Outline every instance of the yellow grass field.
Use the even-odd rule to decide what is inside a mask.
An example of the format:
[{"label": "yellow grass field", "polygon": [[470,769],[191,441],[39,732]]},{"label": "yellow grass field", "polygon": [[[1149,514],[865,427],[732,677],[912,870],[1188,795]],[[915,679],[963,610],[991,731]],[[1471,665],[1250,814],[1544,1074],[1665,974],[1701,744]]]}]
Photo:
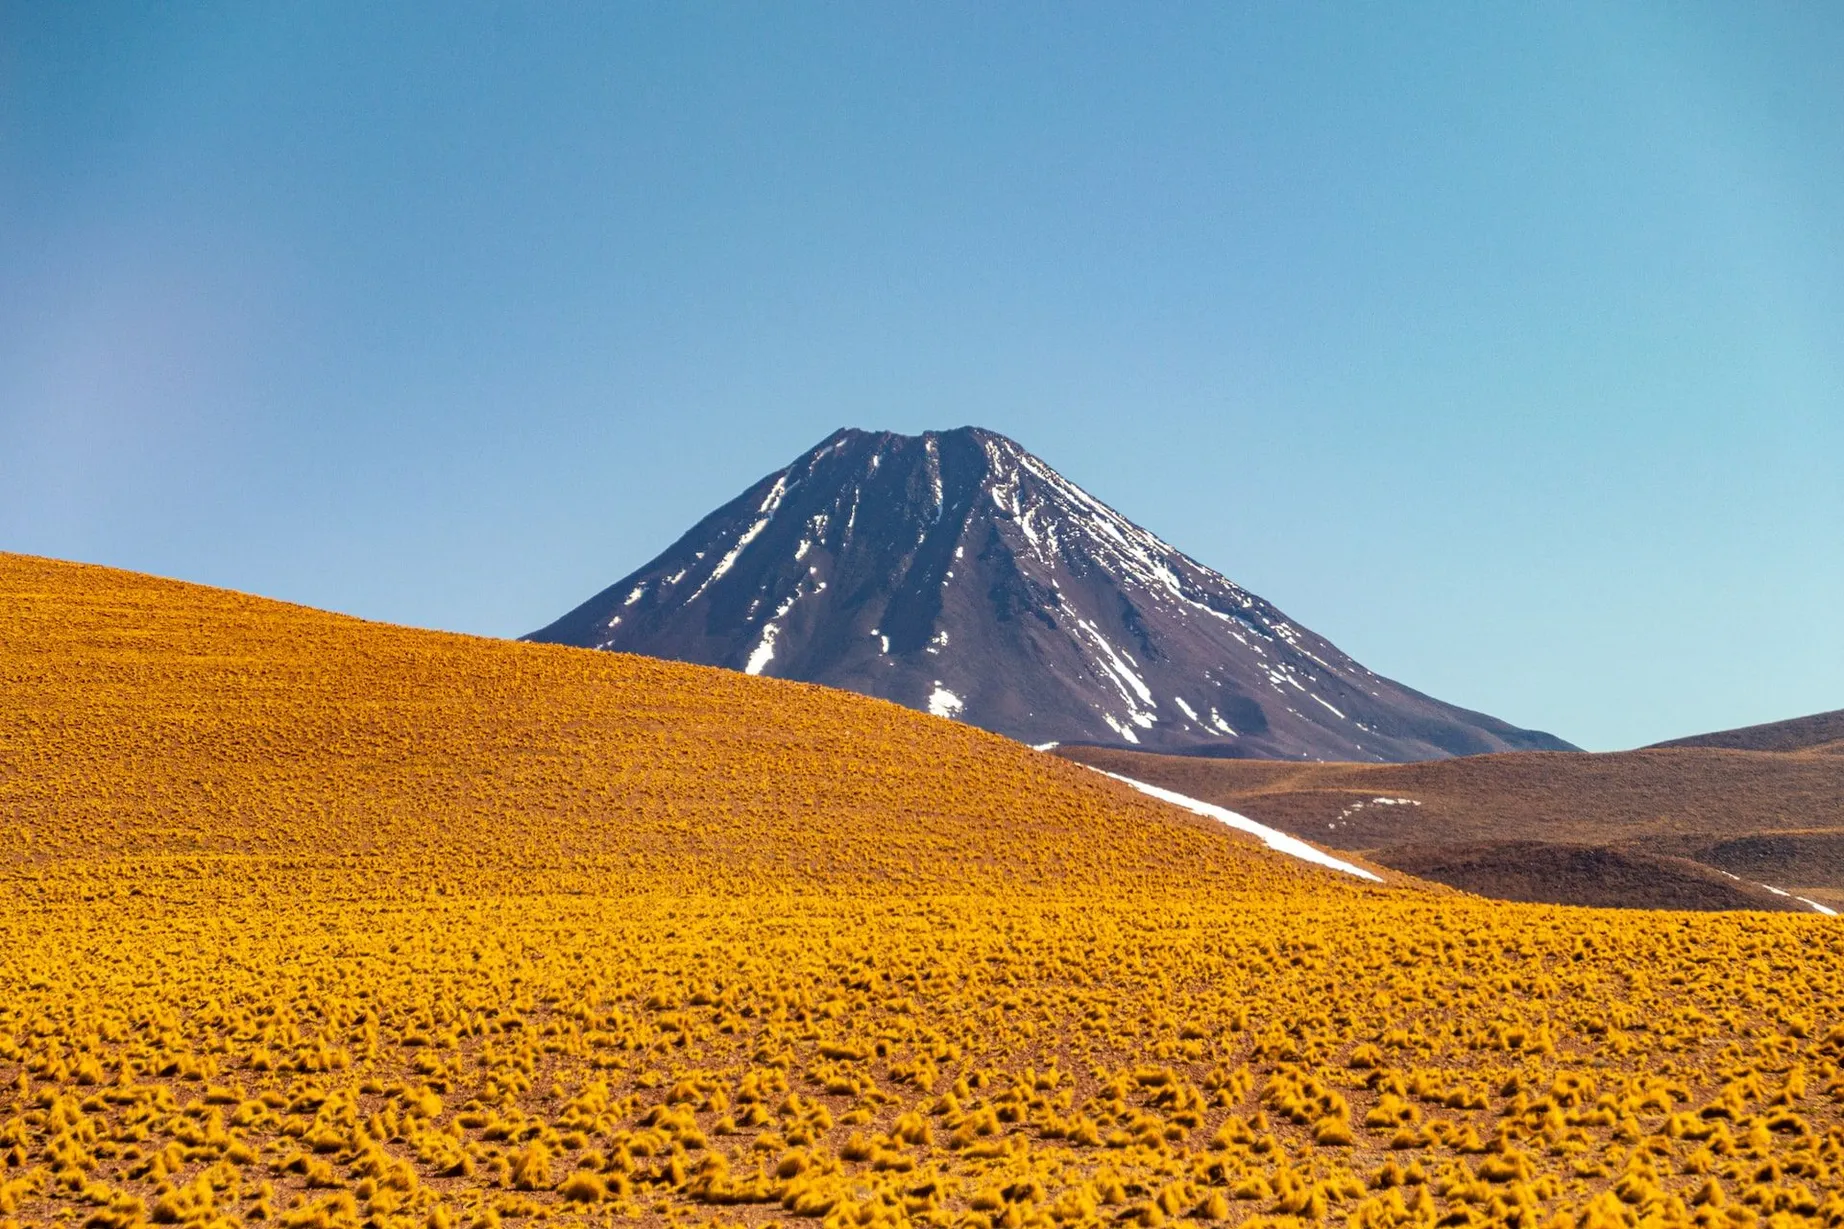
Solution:
[{"label": "yellow grass field", "polygon": [[408,630],[121,572],[0,554],[0,1225],[450,1226],[525,1223],[1038,1226],[1187,1220],[1269,1224],[1844,1225],[1844,921],[1793,915],[1636,913],[1493,904],[1408,882],[1381,887],[1291,861],[1076,766],[950,722],[824,689],[633,658]]}]

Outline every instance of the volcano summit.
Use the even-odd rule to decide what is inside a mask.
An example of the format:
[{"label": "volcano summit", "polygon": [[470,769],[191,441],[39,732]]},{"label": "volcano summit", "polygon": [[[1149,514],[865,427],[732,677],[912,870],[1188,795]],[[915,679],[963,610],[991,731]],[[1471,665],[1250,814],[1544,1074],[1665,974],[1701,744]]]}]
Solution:
[{"label": "volcano summit", "polygon": [[980,428],[910,435],[843,429],[708,516],[659,557],[526,639],[678,659],[853,690],[958,719],[1028,742],[1096,742],[1230,757],[1402,761],[1504,750],[1568,750],[1562,740],[1438,701],[1373,673],[1263,600],[1196,562],[1087,494],[1010,439]]}]

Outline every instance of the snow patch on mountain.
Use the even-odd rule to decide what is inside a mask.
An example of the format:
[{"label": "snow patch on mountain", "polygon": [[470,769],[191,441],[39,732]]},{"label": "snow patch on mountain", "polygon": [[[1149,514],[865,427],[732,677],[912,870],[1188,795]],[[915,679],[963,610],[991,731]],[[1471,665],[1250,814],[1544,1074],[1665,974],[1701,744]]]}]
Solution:
[{"label": "snow patch on mountain", "polygon": [[938,717],[956,718],[964,708],[964,703],[959,696],[943,687],[937,682],[927,701],[927,711]]}]

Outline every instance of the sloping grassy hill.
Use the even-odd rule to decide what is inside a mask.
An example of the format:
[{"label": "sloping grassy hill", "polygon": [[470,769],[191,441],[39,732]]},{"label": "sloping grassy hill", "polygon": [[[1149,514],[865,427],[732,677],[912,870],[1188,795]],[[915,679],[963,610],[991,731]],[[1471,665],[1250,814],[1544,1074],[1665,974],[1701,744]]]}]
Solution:
[{"label": "sloping grassy hill", "polygon": [[0,804],[9,819],[0,853],[30,867],[120,859],[355,860],[372,872],[409,875],[428,888],[566,884],[599,892],[682,887],[752,893],[965,885],[988,879],[1044,889],[1142,876],[1215,888],[1301,877],[1302,868],[1256,854],[1201,821],[1174,828],[1171,812],[1093,775],[979,731],[834,691],[643,658],[431,633],[351,619],[223,591],[106,570],[0,555],[0,674],[7,696],[0,722]]},{"label": "sloping grassy hill", "polygon": [[965,1225],[973,1229],[1128,1219],[1338,1220],[1357,1225],[1460,1223],[1835,1223],[1844,1216],[1844,925],[1823,919],[1496,907],[1440,890],[1372,885],[1289,861],[1087,771],[970,729],[855,696],[642,659],[416,632],[103,569],[0,555],[0,1221],[22,1224],[499,1225],[508,1220]]}]

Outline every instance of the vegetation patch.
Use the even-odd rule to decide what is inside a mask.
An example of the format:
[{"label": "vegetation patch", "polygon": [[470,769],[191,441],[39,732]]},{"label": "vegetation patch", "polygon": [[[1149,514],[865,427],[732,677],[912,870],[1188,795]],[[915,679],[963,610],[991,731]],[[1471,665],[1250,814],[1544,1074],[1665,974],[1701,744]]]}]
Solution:
[{"label": "vegetation patch", "polygon": [[4,555],[0,581],[0,1223],[127,1229],[138,1224],[427,1227],[569,1224],[1035,1226],[1196,1221],[1269,1225],[1839,1225],[1844,1217],[1844,922],[1796,915],[1655,913],[1499,905],[1407,883],[1383,888],[1291,861],[1084,770],[961,726],[855,696],[642,659],[412,632],[147,578]]}]

